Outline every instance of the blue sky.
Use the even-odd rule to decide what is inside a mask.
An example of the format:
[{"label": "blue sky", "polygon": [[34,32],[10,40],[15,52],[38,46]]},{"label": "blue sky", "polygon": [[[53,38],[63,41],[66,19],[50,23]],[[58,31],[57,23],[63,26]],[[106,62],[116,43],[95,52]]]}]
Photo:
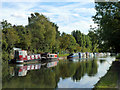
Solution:
[{"label": "blue sky", "polygon": [[89,1],[89,2],[82,0],[78,2],[73,2],[75,1],[69,2],[66,0],[66,2],[37,2],[18,2],[2,2],[2,8],[1,12],[2,12],[0,16],[0,21],[2,21],[2,19],[8,20],[8,22],[9,22],[16,25],[27,25],[28,23],[28,15],[29,17],[31,13],[37,12],[46,16],[47,18],[48,16],[50,20],[55,23],[59,26],[59,31],[61,32],[65,32],[70,34],[73,30],[79,30],[84,33],[87,34],[91,24],[93,27],[97,26],[92,20],[91,16],[95,15],[96,12],[94,8],[95,5],[93,1]]}]

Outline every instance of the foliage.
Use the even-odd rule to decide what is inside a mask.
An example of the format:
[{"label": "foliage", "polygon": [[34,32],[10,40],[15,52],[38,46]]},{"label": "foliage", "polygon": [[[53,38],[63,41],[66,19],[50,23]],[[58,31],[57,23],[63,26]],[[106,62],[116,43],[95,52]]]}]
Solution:
[{"label": "foliage", "polygon": [[75,29],[71,34],[73,35],[76,40],[77,43],[79,47],[76,48],[79,48],[80,51],[85,52],[91,52],[92,50],[92,43],[90,38],[89,35],[86,35],[82,33],[78,30],[75,31]]},{"label": "foliage", "polygon": [[55,25],[51,22],[43,15],[42,14],[40,15],[39,13],[35,13],[30,15],[32,16],[28,18],[29,22],[28,26],[26,27],[31,31],[32,35],[32,47],[33,45],[32,49],[34,49],[48,52],[52,52],[52,48],[55,44],[56,38],[56,27],[57,29],[56,25]]},{"label": "foliage", "polygon": [[62,57],[67,56],[70,54],[58,54],[58,57]]},{"label": "foliage", "polygon": [[99,26],[97,31],[99,36],[100,39],[101,37],[101,43],[102,41],[101,47],[103,47],[103,50],[106,51],[116,52],[120,52],[120,41],[119,43],[120,35],[120,4],[119,2],[115,3],[117,2],[107,2],[105,3],[97,2],[95,3],[96,15],[94,16],[93,17],[94,22],[98,24]]},{"label": "foliage", "polygon": [[[78,30],[74,31],[70,34],[67,34],[63,32],[62,35],[58,29],[59,28],[56,24],[52,22],[45,16],[41,14],[37,13],[32,13],[30,17],[28,17],[28,25],[24,26],[20,25],[13,25],[7,22],[7,20],[3,20],[1,23],[2,27],[2,41],[3,59],[7,60],[5,59],[7,58],[12,59],[13,53],[13,47],[16,47],[24,49],[30,51],[30,53],[37,53],[44,52],[57,53],[59,52],[61,54],[79,52],[87,52],[96,51],[97,45],[96,46],[97,41],[95,42],[91,42],[96,40],[96,35],[94,40],[94,38],[92,38],[94,35],[90,33],[88,34],[90,35],[86,35],[82,33]],[[94,47],[96,48],[93,48]]]},{"label": "foliage", "polygon": [[116,59],[120,59],[120,55],[119,53],[116,57]]},{"label": "foliage", "polygon": [[92,44],[91,43],[92,47],[91,48],[92,52],[98,52],[99,41],[98,34],[97,35],[96,30],[93,30],[96,28],[90,28],[88,35],[90,38],[90,40]]},{"label": "foliage", "polygon": [[101,78],[95,86],[95,88],[115,88],[118,86],[116,85],[119,79],[119,74],[118,74],[120,69],[117,67],[120,67],[120,63],[116,61],[112,63],[112,65],[104,77]]}]

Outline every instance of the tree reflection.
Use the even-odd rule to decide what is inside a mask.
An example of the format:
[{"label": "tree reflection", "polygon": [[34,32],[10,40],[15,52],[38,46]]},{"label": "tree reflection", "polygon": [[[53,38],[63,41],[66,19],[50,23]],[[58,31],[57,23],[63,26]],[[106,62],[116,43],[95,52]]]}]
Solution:
[{"label": "tree reflection", "polygon": [[[61,77],[63,79],[71,77],[73,81],[77,81],[82,79],[81,78],[86,74],[89,76],[94,76],[97,72],[98,67],[97,62],[97,60],[82,60],[79,62],[73,62],[65,61],[61,61],[56,65],[58,66],[50,67],[51,68],[45,67],[46,66],[40,68],[40,69],[35,70],[31,70],[27,71],[27,75],[22,77],[18,77],[17,74],[15,75],[13,75],[13,72],[14,71],[12,66],[10,66],[11,70],[11,74],[7,74],[8,76],[12,76],[12,75],[14,76],[9,79],[8,81],[8,79],[4,79],[3,86],[3,88],[8,88],[6,87],[13,88],[24,88],[22,87],[27,88],[56,88]],[[15,69],[16,67],[13,68],[16,70],[17,70],[19,69]],[[6,78],[5,76],[4,78]]]},{"label": "tree reflection", "polygon": [[101,64],[105,62],[107,60],[99,60]]},{"label": "tree reflection", "polygon": [[97,64],[97,60],[86,60],[88,61],[80,62],[77,68],[76,67],[76,71],[74,75],[73,76],[73,80],[75,81],[76,79],[76,81],[81,79],[85,74],[88,74],[88,76],[93,76],[97,74],[98,65]]},{"label": "tree reflection", "polygon": [[120,62],[116,61],[114,61],[108,71],[105,75],[106,76],[101,77],[99,81],[98,80],[97,85],[96,83],[94,88],[96,89],[99,88],[116,88],[117,89],[118,88],[119,90],[120,86]]}]

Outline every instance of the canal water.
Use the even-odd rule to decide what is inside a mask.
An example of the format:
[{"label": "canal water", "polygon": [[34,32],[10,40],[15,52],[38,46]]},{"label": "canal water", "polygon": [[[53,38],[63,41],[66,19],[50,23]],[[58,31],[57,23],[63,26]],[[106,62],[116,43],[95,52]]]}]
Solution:
[{"label": "canal water", "polygon": [[27,64],[14,64],[16,65],[10,64],[6,65],[6,67],[3,67],[2,86],[2,88],[94,88],[100,81],[100,79],[104,77],[108,72],[110,68],[115,60],[115,57],[107,57],[103,58],[85,59],[80,59],[62,60],[58,61],[58,60],[49,61],[39,62],[41,63]]}]

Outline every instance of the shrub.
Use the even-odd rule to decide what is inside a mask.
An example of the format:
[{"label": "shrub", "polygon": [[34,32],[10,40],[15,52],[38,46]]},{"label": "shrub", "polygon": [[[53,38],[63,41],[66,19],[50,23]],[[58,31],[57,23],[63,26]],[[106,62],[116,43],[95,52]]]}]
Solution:
[{"label": "shrub", "polygon": [[120,59],[120,55],[119,53],[116,57],[116,59]]}]

